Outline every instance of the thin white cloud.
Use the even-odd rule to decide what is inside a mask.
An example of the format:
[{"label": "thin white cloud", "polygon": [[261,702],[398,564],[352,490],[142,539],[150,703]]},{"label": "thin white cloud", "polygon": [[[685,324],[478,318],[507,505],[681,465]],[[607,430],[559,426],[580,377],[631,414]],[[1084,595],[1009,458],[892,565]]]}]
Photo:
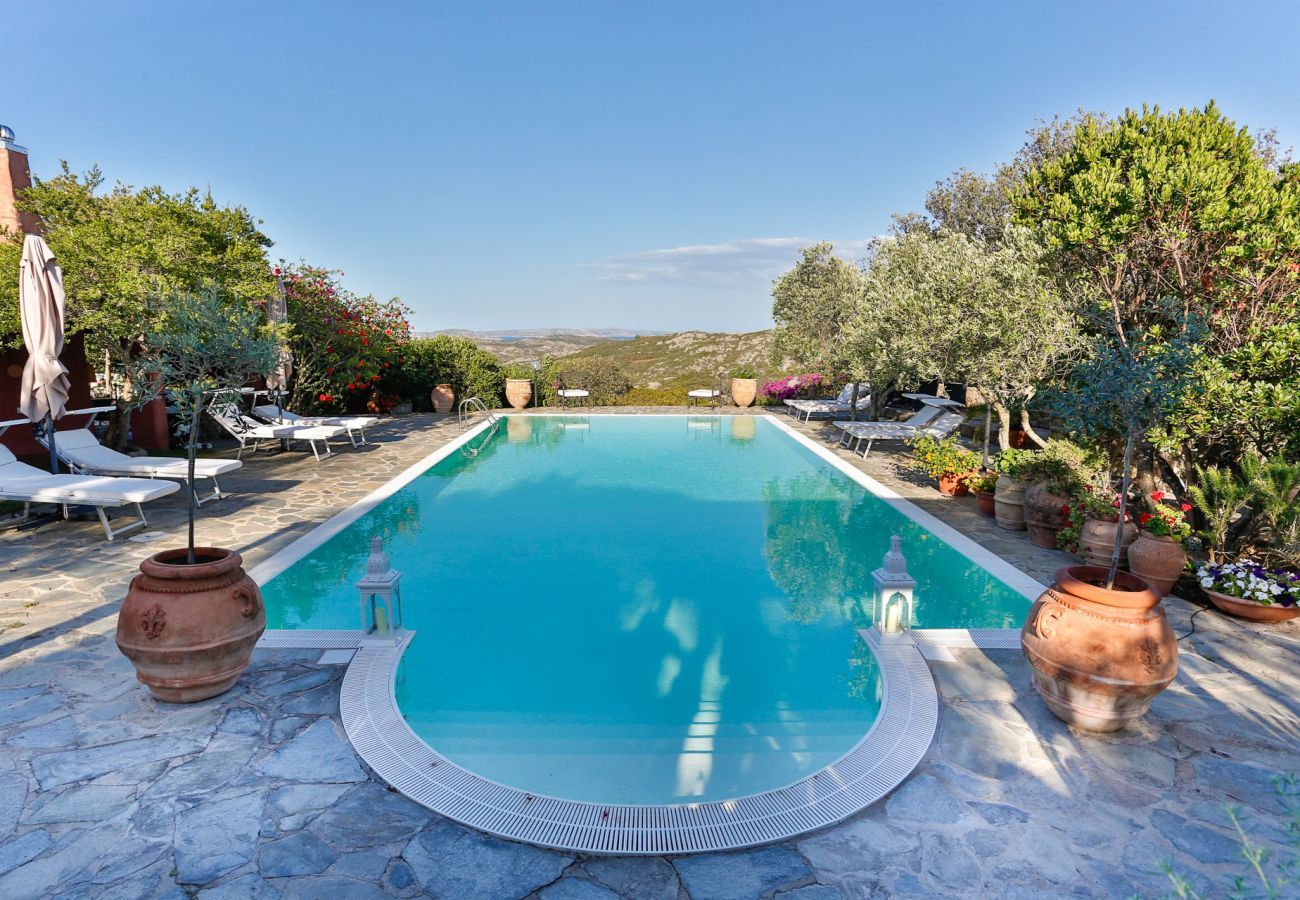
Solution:
[{"label": "thin white cloud", "polygon": [[[797,237],[739,239],[717,244],[703,244],[645,251],[612,257],[584,265],[596,271],[596,281],[611,283],[672,283],[716,286],[739,284],[756,281],[769,282],[794,265],[801,249],[818,242],[814,239]],[[837,255],[853,261],[865,254],[872,238],[834,242]]]}]

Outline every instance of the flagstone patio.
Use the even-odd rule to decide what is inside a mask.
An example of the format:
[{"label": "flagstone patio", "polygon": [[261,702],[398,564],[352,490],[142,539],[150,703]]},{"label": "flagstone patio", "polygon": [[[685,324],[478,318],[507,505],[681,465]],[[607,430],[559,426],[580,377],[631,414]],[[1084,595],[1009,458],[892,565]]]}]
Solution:
[{"label": "flagstone patio", "polygon": [[[342,665],[321,664],[321,651],[257,651],[252,667],[229,694],[187,707],[153,702],[113,644],[116,608],[141,557],[183,539],[184,511],[175,496],[149,509],[158,541],[104,543],[97,522],[60,523],[0,536],[0,897],[275,897],[704,898],[958,895],[1020,897],[1161,895],[1171,890],[1164,862],[1202,888],[1223,890],[1231,874],[1247,870],[1223,807],[1238,803],[1253,840],[1277,854],[1288,854],[1289,819],[1271,777],[1298,768],[1300,625],[1260,628],[1224,618],[1179,600],[1165,601],[1176,632],[1183,634],[1180,676],[1141,725],[1108,737],[1073,732],[1050,715],[1031,689],[1019,651],[954,650],[955,661],[930,665],[943,699],[938,734],[924,762],[887,800],[839,825],[788,843],[734,853],[664,858],[577,857],[492,838],[438,817],[375,780],[352,750],[337,718]],[[383,421],[367,447],[315,464],[308,453],[259,456],[226,484],[233,496],[200,510],[199,541],[238,549],[253,566],[460,433],[458,425],[432,415]],[[897,470],[897,456],[876,450],[862,468],[1041,581],[1066,559],[996,529],[966,501],[946,499]]]}]

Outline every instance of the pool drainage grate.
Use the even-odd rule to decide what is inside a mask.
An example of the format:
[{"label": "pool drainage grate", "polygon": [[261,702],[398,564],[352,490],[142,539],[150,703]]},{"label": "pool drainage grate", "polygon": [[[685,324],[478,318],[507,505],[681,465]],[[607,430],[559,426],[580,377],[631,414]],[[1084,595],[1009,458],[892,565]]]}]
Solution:
[{"label": "pool drainage grate", "polygon": [[880,639],[875,633],[862,632],[879,662],[883,692],[880,714],[868,734],[841,760],[789,786],[733,800],[669,805],[605,805],[534,795],[484,779],[439,755],[410,730],[395,701],[394,684],[399,661],[414,633],[407,633],[398,645],[363,642],[347,671],[339,700],[344,728],[360,756],[378,775],[411,799],[460,823],[499,836],[551,848],[595,854],[662,855],[737,849],[778,841],[836,823],[871,805],[901,783],[923,758],[934,736],[939,702],[928,667],[912,640],[906,637]]}]

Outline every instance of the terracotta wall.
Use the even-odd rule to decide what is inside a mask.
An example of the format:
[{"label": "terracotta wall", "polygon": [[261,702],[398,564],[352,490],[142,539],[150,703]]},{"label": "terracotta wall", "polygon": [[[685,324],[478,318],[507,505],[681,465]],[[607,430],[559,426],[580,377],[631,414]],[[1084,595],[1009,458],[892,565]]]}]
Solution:
[{"label": "terracotta wall", "polygon": [[[69,370],[70,392],[68,407],[74,409],[96,405],[91,399],[91,385],[95,377],[86,357],[82,335],[75,335],[66,340],[61,360]],[[22,369],[27,357],[26,350],[20,349],[0,352],[0,421],[19,418],[18,399]],[[132,415],[133,442],[147,450],[163,449],[169,445],[165,413],[161,401],[155,401]],[[0,443],[24,461],[48,467],[48,453],[35,439],[30,425],[13,426],[0,439]],[[83,427],[89,419],[85,416],[66,416],[55,425],[58,431]]]}]

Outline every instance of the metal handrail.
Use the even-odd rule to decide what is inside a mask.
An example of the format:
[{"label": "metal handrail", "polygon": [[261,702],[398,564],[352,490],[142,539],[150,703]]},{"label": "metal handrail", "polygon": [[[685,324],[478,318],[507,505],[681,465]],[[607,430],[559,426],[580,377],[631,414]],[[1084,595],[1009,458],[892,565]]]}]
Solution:
[{"label": "metal handrail", "polygon": [[458,405],[458,421],[465,422],[477,413],[481,417],[490,424],[480,441],[475,446],[468,443],[461,447],[461,454],[467,458],[474,457],[490,442],[500,428],[501,421],[485,403],[481,398],[476,396],[462,399]]}]

